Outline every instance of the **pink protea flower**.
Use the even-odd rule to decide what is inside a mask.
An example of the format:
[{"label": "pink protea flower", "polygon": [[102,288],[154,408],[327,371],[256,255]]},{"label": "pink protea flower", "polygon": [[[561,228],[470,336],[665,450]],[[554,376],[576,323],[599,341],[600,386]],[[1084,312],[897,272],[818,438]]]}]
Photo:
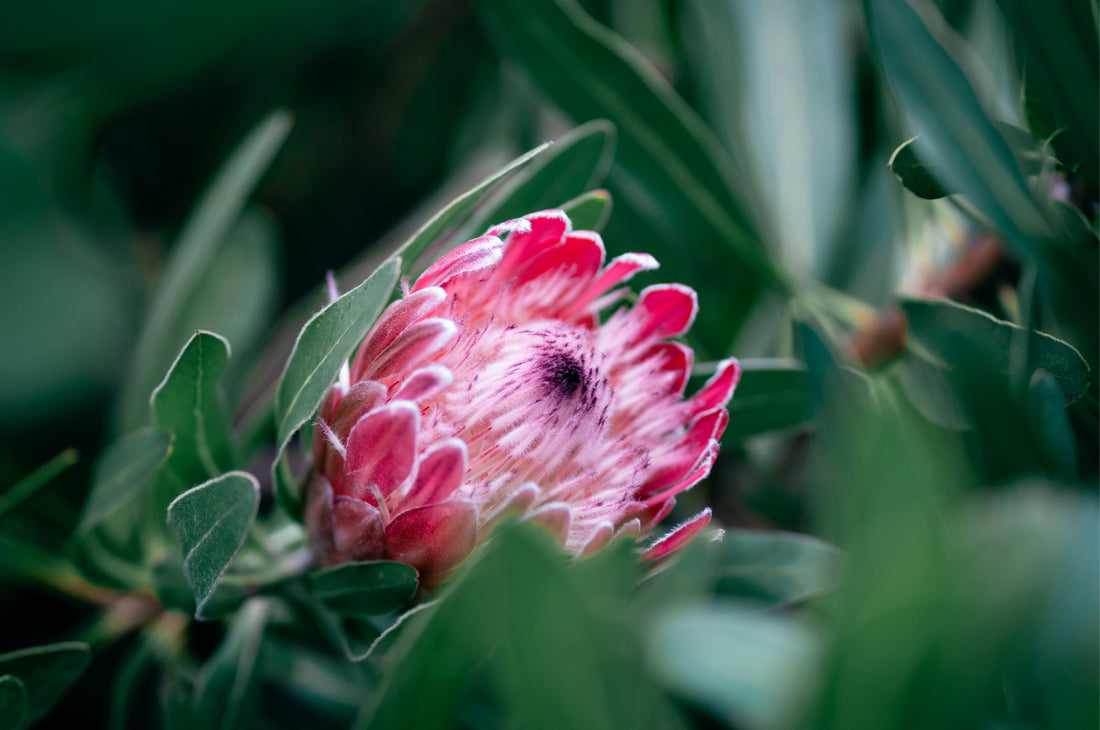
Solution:
[{"label": "pink protea flower", "polygon": [[[667,340],[687,331],[698,309],[694,290],[674,283],[646,288],[632,307],[622,306],[601,325],[597,313],[627,293],[612,288],[657,262],[646,254],[625,254],[604,265],[605,251],[598,233],[573,231],[565,213],[553,209],[501,225],[441,257],[385,311],[324,401],[315,424],[314,455],[316,472],[307,497],[306,521],[326,563],[387,558],[415,565],[428,585],[444,580],[488,533],[498,517],[513,511],[548,528],[566,548],[581,556],[597,551],[620,535],[645,536],[673,507],[676,495],[709,474],[728,417],[727,404],[741,373],[737,360],[726,360],[697,395],[682,398],[694,356],[689,346]],[[641,559],[657,560],[688,542],[708,525],[711,511],[705,510],[650,546]]]}]

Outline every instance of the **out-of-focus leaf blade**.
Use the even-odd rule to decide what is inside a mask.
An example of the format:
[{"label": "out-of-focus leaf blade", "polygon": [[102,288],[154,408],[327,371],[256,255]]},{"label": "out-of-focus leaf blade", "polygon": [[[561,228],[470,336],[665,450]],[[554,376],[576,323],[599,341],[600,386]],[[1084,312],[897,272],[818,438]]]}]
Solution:
[{"label": "out-of-focus leaf blade", "polygon": [[229,343],[218,334],[207,332],[196,332],[186,344],[162,381],[153,392],[150,401],[156,426],[173,434],[174,440],[169,464],[187,484],[194,484],[221,474],[232,465],[232,452],[228,419],[217,389],[219,379],[228,362],[230,354]]},{"label": "out-of-focus leaf blade", "polygon": [[575,230],[582,230],[601,231],[611,213],[613,205],[610,193],[601,189],[585,193],[561,205],[563,210],[571,220]]},{"label": "out-of-focus leaf blade", "polygon": [[1078,170],[1097,182],[1100,161],[1100,44],[1097,37],[1095,4],[1085,0],[1068,0],[1059,3],[1043,4],[1020,0],[996,0],[998,5],[1024,49],[1026,61],[1026,89],[1029,102],[1036,100],[1042,108],[1046,123],[1054,134],[1052,142],[1069,168]]},{"label": "out-of-focus leaf blade", "polygon": [[25,686],[19,678],[12,675],[0,676],[0,726],[12,730],[23,730],[27,725],[29,718],[29,710]]},{"label": "out-of-focus leaf blade", "polygon": [[[538,530],[522,524],[496,536],[475,561],[449,587],[433,609],[420,613],[387,653],[388,676],[372,714],[362,715],[359,727],[382,728],[415,727],[425,730],[451,727],[463,711],[472,686],[486,687],[509,723],[534,728],[683,728],[682,722],[645,669],[637,640],[623,620],[634,558],[628,550],[613,551],[568,568],[559,547]],[[563,662],[568,662],[568,676],[562,675]]]},{"label": "out-of-focus leaf blade", "polygon": [[478,236],[491,225],[552,207],[560,207],[566,202],[603,181],[612,165],[615,142],[615,128],[605,120],[596,120],[580,126],[564,135],[523,170],[516,173],[506,188],[494,195],[474,217],[474,221],[466,226],[470,236]]},{"label": "out-of-focus leaf blade", "polygon": [[196,615],[202,616],[203,608],[221,577],[243,545],[247,533],[257,513],[259,502],[259,484],[251,474],[237,471],[227,473],[186,491],[174,500],[168,507],[168,522],[178,537],[184,560],[183,567],[184,573],[194,593],[196,604]]},{"label": "out-of-focus leaf blade", "polygon": [[34,722],[45,714],[83,672],[92,656],[87,644],[76,642],[64,642],[20,650],[0,655],[0,675],[13,675],[21,681],[25,689],[29,721]]},{"label": "out-of-focus leaf blade", "polygon": [[[995,224],[1011,246],[1025,256],[1042,257],[1037,248],[1051,233],[1050,225],[1033,197],[1008,144],[982,108],[972,86],[960,67],[934,35],[908,0],[870,0],[866,4],[869,28],[874,46],[896,91],[899,102],[917,129],[916,154],[936,171],[937,177],[946,189],[960,193]],[[935,12],[930,3],[920,2],[921,10],[931,17]]]},{"label": "out-of-focus leaf blade", "polygon": [[201,727],[223,730],[254,726],[253,717],[256,707],[258,684],[258,660],[264,635],[272,608],[270,602],[264,599],[253,599],[246,604],[233,620],[225,640],[203,668],[196,680],[196,715]]},{"label": "out-of-focus leaf blade", "polygon": [[550,147],[550,143],[546,143],[526,153],[484,179],[477,185],[456,198],[426,222],[387,259],[387,263],[395,261],[401,266],[401,276],[408,274],[419,256],[450,227],[460,222],[474,207],[489,188],[512,174],[537,157]]},{"label": "out-of-focus leaf blade", "polygon": [[327,608],[340,615],[378,615],[397,610],[408,604],[415,594],[418,584],[418,573],[412,566],[390,561],[375,561],[342,565],[309,574],[309,581],[314,594]]},{"label": "out-of-focus leaf blade", "polygon": [[918,159],[913,149],[915,138],[907,141],[901,145],[895,150],[888,163],[891,170],[900,182],[911,192],[921,198],[931,200],[945,197],[948,193],[938,181],[931,167]]},{"label": "out-of-focus leaf blade", "polygon": [[282,455],[291,438],[319,407],[326,391],[351,353],[372,326],[386,304],[397,279],[401,259],[397,258],[386,262],[364,282],[325,307],[306,323],[300,331],[280,381],[275,397],[277,452],[272,474],[280,486],[279,495],[285,506],[293,511],[297,510],[298,496],[286,482],[286,475],[282,473]]},{"label": "out-of-focus leaf blade", "polygon": [[690,76],[697,82],[698,104],[718,136],[752,179],[752,188],[758,192],[755,216],[769,243],[782,248],[785,258],[814,273],[824,271],[839,252],[835,250],[837,231],[850,207],[856,148],[852,101],[854,70],[849,48],[853,20],[850,6],[830,0],[803,0],[797,4],[756,0],[715,2],[696,0],[684,4],[683,22],[689,34],[684,47],[692,64]]},{"label": "out-of-focus leaf blade", "polygon": [[1023,371],[1029,365],[1025,348],[1032,348],[1030,367],[1044,370],[1058,385],[1066,406],[1074,402],[1087,391],[1091,369],[1079,352],[1070,345],[1052,336],[1039,332],[1031,333],[1013,324],[999,320],[979,310],[945,300],[904,299],[901,304],[909,324],[910,337],[928,353],[939,358],[950,357],[954,338],[965,338],[986,353],[989,362],[1002,364],[1004,373],[1024,384],[1030,381],[1031,373]]},{"label": "out-of-focus leaf blade", "polygon": [[830,590],[839,584],[843,553],[833,546],[810,536],[794,533],[738,529],[726,529],[724,537],[724,559],[718,573],[717,593],[733,597],[758,599],[781,604],[794,603]]},{"label": "out-of-focus leaf blade", "polygon": [[281,110],[272,113],[254,128],[225,164],[199,201],[176,241],[165,267],[133,354],[130,378],[120,404],[122,424],[130,425],[140,422],[142,405],[169,364],[170,353],[176,352],[190,332],[183,316],[200,282],[208,273],[222,243],[240,216],[248,197],[289,133],[291,118],[287,112]]},{"label": "out-of-focus leaf blade", "polygon": [[109,447],[100,457],[93,472],[91,491],[85,505],[78,531],[84,532],[107,518],[137,495],[169,457],[173,442],[172,434],[164,430],[142,429],[125,435]]},{"label": "out-of-focus leaf blade", "polygon": [[[721,323],[704,318],[700,322],[713,350],[724,348],[743,322],[762,283],[778,284],[782,279],[742,213],[733,187],[730,163],[704,124],[636,52],[570,1],[540,0],[519,6],[504,0],[485,0],[478,5],[497,39],[504,44],[557,104],[578,121],[607,117],[620,133],[617,161],[635,183],[670,218],[677,241],[663,243],[669,253],[666,262],[677,278],[703,281],[702,268],[723,270],[724,291],[737,291],[737,299],[721,301],[716,292],[702,294],[702,311],[721,314]],[[689,258],[671,252],[687,248],[698,254]],[[696,265],[696,278],[686,274]]]},{"label": "out-of-focus leaf blade", "polygon": [[52,480],[75,463],[78,459],[78,455],[75,449],[67,449],[4,492],[0,496],[0,517],[2,517],[30,497],[40,488]]},{"label": "out-of-focus leaf blade", "polygon": [[778,727],[799,695],[803,686],[815,673],[821,649],[820,637],[807,626],[792,618],[777,614],[768,614],[735,604],[719,604],[671,611],[657,620],[648,641],[649,655],[659,677],[674,691],[712,709],[734,726],[759,727]]},{"label": "out-of-focus leaf blade", "polygon": [[223,377],[223,387],[230,398],[244,376],[249,357],[262,342],[265,328],[271,320],[278,302],[281,277],[280,264],[280,231],[276,222],[258,207],[250,207],[243,212],[228,234],[205,275],[196,285],[188,305],[187,323],[192,329],[217,332],[231,344],[233,355]]},{"label": "out-of-focus leaf blade", "polygon": [[124,730],[137,727],[135,720],[130,715],[140,696],[142,683],[154,669],[159,655],[163,650],[163,639],[151,631],[141,635],[121,660],[113,678],[109,709],[109,725],[112,730]]},{"label": "out-of-focus leaf blade", "polygon": [[742,375],[733,397],[728,406],[730,422],[722,437],[727,440],[740,440],[761,433],[793,427],[806,422],[813,416],[806,370],[802,364],[792,360],[756,359],[742,360]]}]

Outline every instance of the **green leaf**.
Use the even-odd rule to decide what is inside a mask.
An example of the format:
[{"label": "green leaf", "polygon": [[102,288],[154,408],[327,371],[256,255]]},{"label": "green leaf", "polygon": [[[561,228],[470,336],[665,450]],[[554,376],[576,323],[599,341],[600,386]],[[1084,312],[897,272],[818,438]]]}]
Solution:
[{"label": "green leaf", "polygon": [[382,728],[415,727],[423,730],[454,727],[457,718],[472,717],[476,705],[495,700],[485,711],[500,717],[504,725],[529,728],[683,728],[683,722],[647,673],[634,627],[623,619],[629,614],[629,587],[638,574],[636,559],[628,546],[612,547],[592,559],[571,566],[559,545],[537,528],[521,524],[497,533],[475,560],[449,584],[435,607],[418,613],[386,654],[388,674],[372,712],[361,715],[359,727]]},{"label": "green leaf", "polygon": [[792,360],[766,359],[747,359],[741,361],[742,375],[729,406],[730,422],[722,438],[728,441],[742,440],[757,434],[794,427],[809,421],[813,417],[806,370],[802,364]]},{"label": "green leaf", "polygon": [[825,542],[803,534],[733,528],[725,530],[724,543],[724,558],[718,572],[717,593],[731,597],[752,598],[780,604],[795,603],[831,590],[839,584],[842,552]]},{"label": "green leaf", "polygon": [[918,159],[913,149],[913,144],[917,138],[912,138],[901,145],[894,151],[888,163],[891,170],[900,182],[911,192],[921,198],[931,200],[942,198],[948,194],[936,177],[932,168]]},{"label": "green leaf", "polygon": [[111,730],[124,730],[128,727],[133,728],[138,727],[138,722],[131,714],[142,695],[141,691],[145,681],[154,670],[160,657],[166,648],[164,638],[150,630],[141,634],[120,661],[113,677],[109,708],[109,721]]},{"label": "green leaf", "polygon": [[[738,291],[734,300],[701,294],[702,323],[714,350],[724,348],[746,318],[761,284],[779,284],[782,279],[742,212],[733,182],[741,178],[704,124],[666,82],[631,47],[587,15],[574,1],[540,0],[517,5],[506,0],[484,0],[479,5],[494,37],[510,50],[552,100],[577,121],[608,118],[619,132],[618,161],[639,193],[668,216],[675,239],[651,248],[679,280],[705,281],[704,271],[723,270],[723,292]],[[683,250],[697,250],[697,256],[683,257]]]},{"label": "green leaf", "polygon": [[415,594],[418,584],[418,575],[415,568],[401,563],[386,561],[375,561],[359,563],[350,563],[311,573],[308,578],[314,594],[327,608],[340,615],[378,615],[397,610],[408,604]]},{"label": "green leaf", "polygon": [[1037,370],[1027,390],[1027,401],[1034,422],[1042,426],[1034,430],[1047,463],[1051,465],[1052,474],[1065,480],[1071,482],[1077,478],[1077,468],[1078,460],[1075,435],[1069,418],[1069,411],[1065,408],[1063,392],[1045,371]]},{"label": "green leaf", "polygon": [[84,508],[78,532],[86,533],[91,528],[107,519],[136,496],[166,461],[172,450],[173,438],[171,433],[162,430],[140,429],[124,436],[105,450],[97,462],[92,477],[92,488]]},{"label": "green leaf", "polygon": [[808,625],[788,616],[764,613],[747,606],[728,603],[715,605],[694,607],[668,612],[656,621],[648,641],[650,659],[658,676],[674,691],[713,710],[734,727],[779,727],[816,672],[822,647],[821,639]]},{"label": "green leaf", "polygon": [[258,660],[264,635],[273,605],[266,599],[251,599],[233,620],[224,641],[203,668],[196,680],[196,715],[200,727],[228,730],[252,726],[258,698]]},{"label": "green leaf", "polygon": [[224,406],[219,397],[218,382],[228,362],[230,353],[229,343],[219,335],[201,331],[195,333],[186,344],[162,381],[153,392],[150,401],[156,426],[173,434],[174,443],[169,465],[188,486],[213,478],[230,468],[232,461],[229,423]]},{"label": "green leaf", "polygon": [[280,110],[271,114],[255,127],[235,151],[203,194],[172,248],[133,353],[130,377],[120,403],[120,417],[124,426],[141,422],[143,404],[169,364],[167,358],[180,347],[195,326],[189,326],[186,315],[203,280],[209,275],[220,248],[243,211],[247,199],[290,131],[291,117],[286,111]]},{"label": "green leaf", "polygon": [[397,279],[401,259],[390,259],[365,281],[318,312],[301,329],[279,383],[275,398],[277,452],[272,474],[279,487],[278,494],[284,506],[294,513],[298,511],[299,496],[293,486],[288,484],[283,463],[283,454],[291,438],[317,410],[327,390],[350,355],[375,322],[385,306]]},{"label": "green leaf", "polygon": [[[298,641],[269,634],[264,639],[261,657],[265,694],[274,692],[286,697],[291,707],[300,707],[308,712],[311,721],[316,718],[316,728],[351,728],[363,698],[363,686],[358,672],[351,671],[342,658],[320,649],[313,649]],[[268,718],[275,713],[266,712]]]},{"label": "green leaf", "polygon": [[197,283],[188,304],[186,323],[190,330],[181,330],[180,348],[193,330],[215,331],[231,344],[233,356],[221,381],[231,399],[248,376],[249,355],[265,342],[266,330],[278,306],[282,264],[279,226],[266,211],[256,206],[250,206],[241,215],[230,231],[204,276]]},{"label": "green leaf", "polygon": [[474,221],[466,227],[472,236],[479,235],[491,225],[549,208],[556,208],[605,180],[613,161],[615,138],[615,128],[605,120],[596,120],[577,127],[557,140],[528,167],[514,176],[505,188],[491,198],[474,217]]},{"label": "green leaf", "polygon": [[78,456],[76,449],[67,449],[33,472],[0,495],[0,518],[15,508],[35,493],[40,488],[51,481],[64,471],[76,463]]},{"label": "green leaf", "polygon": [[[944,188],[937,176],[937,172],[932,165],[927,164],[918,157],[914,147],[918,138],[914,137],[898,147],[890,158],[888,165],[896,177],[906,188],[919,197],[930,200],[944,197],[951,192]],[[1021,174],[1025,176],[1032,176],[1053,170],[1054,161],[1049,154],[1049,148],[1039,141],[1027,130],[999,121],[993,121],[994,125],[1011,149]]]},{"label": "green leaf", "polygon": [[563,204],[562,208],[572,222],[574,230],[582,230],[601,231],[612,211],[612,198],[608,191],[600,189],[585,193]]},{"label": "green leaf", "polygon": [[168,506],[168,521],[178,538],[184,557],[183,570],[196,600],[196,615],[201,617],[204,607],[225,571],[244,543],[248,531],[257,513],[259,502],[259,482],[247,472],[233,471],[208,481],[181,494]]},{"label": "green leaf", "polygon": [[29,710],[26,690],[21,680],[17,677],[10,675],[0,676],[0,726],[9,730],[23,730],[27,725],[29,718]]},{"label": "green leaf", "polygon": [[1042,369],[1055,381],[1062,395],[1064,405],[1069,405],[1082,396],[1088,388],[1090,373],[1088,364],[1077,350],[1065,342],[1044,333],[1028,331],[1011,323],[999,320],[982,311],[944,300],[904,299],[901,305],[908,321],[910,339],[939,366],[949,365],[954,340],[961,337],[973,344],[986,355],[989,362],[1001,364],[1003,373],[1026,386],[1035,370]]},{"label": "green leaf", "polygon": [[[966,75],[907,0],[871,0],[866,4],[869,28],[876,53],[884,65],[901,104],[919,135],[916,143],[916,156],[936,171],[936,177],[947,190],[960,193],[995,224],[1011,246],[1024,256],[1040,257],[1037,247],[1053,232],[1019,168],[1012,149],[984,111]],[[921,9],[931,18],[936,11],[928,2],[919,2]]]},{"label": "green leaf", "polygon": [[1045,124],[1054,134],[1052,143],[1068,168],[1078,170],[1094,181],[1098,181],[1098,161],[1100,157],[1100,95],[1100,44],[1097,39],[1095,5],[1085,0],[1072,0],[1051,4],[1038,4],[1025,0],[996,0],[1022,48],[1026,64],[1026,91],[1030,107],[1036,105],[1041,109]]},{"label": "green leaf", "polygon": [[18,678],[25,687],[29,721],[33,723],[43,716],[68,689],[84,671],[91,657],[91,651],[87,644],[76,642],[64,642],[20,650],[0,655],[0,675],[12,675]]},{"label": "green leaf", "polygon": [[849,7],[831,0],[803,0],[793,3],[692,0],[682,4],[683,22],[687,35],[683,48],[691,65],[687,72],[698,108],[748,176],[746,184],[755,194],[754,217],[766,239],[801,269],[815,274],[829,268],[831,260],[848,253],[836,245],[840,226],[851,209],[857,156],[853,97],[856,73],[850,48],[852,25]]},{"label": "green leaf", "polygon": [[508,177],[549,148],[550,143],[545,143],[516,159],[483,180],[477,185],[456,198],[426,222],[392,254],[388,257],[385,263],[395,261],[404,262],[400,270],[402,276],[409,274],[420,255],[450,227],[460,222],[477,204],[488,189],[498,182]]}]

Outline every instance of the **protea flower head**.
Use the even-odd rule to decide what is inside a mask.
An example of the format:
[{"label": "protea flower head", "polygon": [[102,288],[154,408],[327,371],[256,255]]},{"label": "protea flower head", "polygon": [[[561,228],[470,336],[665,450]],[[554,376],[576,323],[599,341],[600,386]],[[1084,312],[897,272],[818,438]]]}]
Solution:
[{"label": "protea flower head", "polygon": [[[598,233],[573,230],[565,213],[554,209],[502,224],[440,258],[384,312],[325,399],[315,422],[314,452],[315,474],[307,496],[306,521],[325,563],[389,558],[415,565],[427,585],[441,581],[466,558],[501,516],[511,512],[547,527],[567,549],[581,556],[597,551],[620,535],[645,536],[672,510],[676,495],[709,474],[728,415],[725,407],[741,374],[737,360],[724,361],[698,394],[683,398],[693,361],[692,349],[669,339],[687,331],[698,309],[694,290],[674,283],[644,289],[633,306],[622,305],[601,324],[598,314],[628,293],[612,289],[639,271],[658,267],[649,254],[625,254],[605,265],[605,250]],[[647,548],[641,559],[658,560],[688,542],[708,525],[711,511],[705,510]]]}]

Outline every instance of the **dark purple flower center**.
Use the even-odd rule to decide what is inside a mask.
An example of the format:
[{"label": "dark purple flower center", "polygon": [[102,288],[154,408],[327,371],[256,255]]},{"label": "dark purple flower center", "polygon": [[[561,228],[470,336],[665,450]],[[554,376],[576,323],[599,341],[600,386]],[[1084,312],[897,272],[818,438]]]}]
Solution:
[{"label": "dark purple flower center", "polygon": [[569,397],[576,393],[579,389],[585,392],[589,389],[585,369],[581,361],[572,353],[559,351],[549,355],[544,362],[547,384],[563,398]]}]

